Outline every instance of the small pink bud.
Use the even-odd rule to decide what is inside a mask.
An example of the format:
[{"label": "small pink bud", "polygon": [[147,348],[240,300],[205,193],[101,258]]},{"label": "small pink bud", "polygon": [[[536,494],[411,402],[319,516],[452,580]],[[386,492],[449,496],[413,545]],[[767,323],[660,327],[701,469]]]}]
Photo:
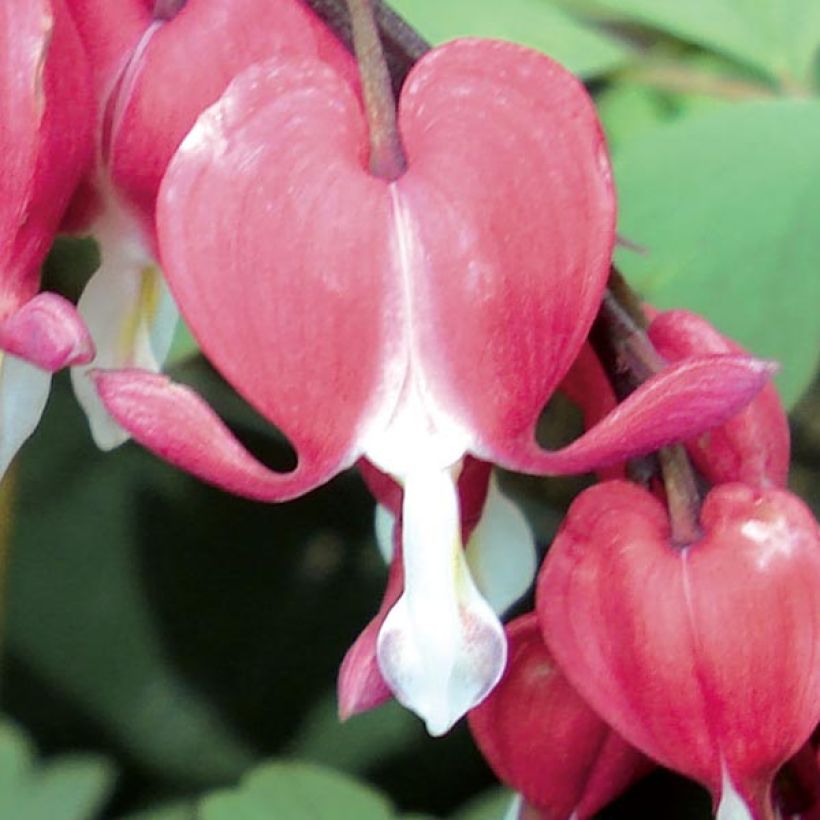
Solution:
[{"label": "small pink bud", "polygon": [[[690,456],[708,481],[714,484],[736,481],[759,487],[785,487],[789,467],[790,439],[787,417],[774,384],[769,382],[748,405],[723,424],[685,442]],[[710,354],[734,354],[746,352],[738,344],[720,334],[701,316],[682,310],[674,310],[657,314],[648,331],[650,338],[663,357],[672,362]]]}]

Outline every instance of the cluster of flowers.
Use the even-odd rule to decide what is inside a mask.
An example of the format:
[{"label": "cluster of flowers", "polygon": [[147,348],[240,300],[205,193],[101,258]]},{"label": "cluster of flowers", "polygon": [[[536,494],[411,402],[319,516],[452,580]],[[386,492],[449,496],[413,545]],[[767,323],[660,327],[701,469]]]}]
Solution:
[{"label": "cluster of flowers", "polygon": [[[648,767],[646,756],[698,779],[713,791],[723,817],[773,818],[771,783],[776,770],[802,747],[820,719],[820,545],[815,520],[784,486],[789,436],[765,363],[754,360],[688,313],[661,314],[648,329],[658,362],[619,403],[587,338],[606,289],[615,237],[615,200],[607,151],[592,103],[579,82],[546,56],[506,43],[463,39],[428,52],[415,64],[385,125],[352,56],[303,2],[293,0],[8,0],[0,10],[0,138],[4,167],[0,213],[1,468],[5,467],[40,418],[52,371],[68,365],[98,445],[110,448],[129,437],[208,482],[253,498],[279,502],[306,493],[357,462],[383,508],[381,537],[392,567],[383,606],[344,659],[339,685],[341,714],[352,715],[395,695],[440,735],[465,713],[488,760],[525,798],[527,810],[548,817],[588,816]],[[159,374],[177,320],[177,305],[210,360],[243,397],[287,436],[299,457],[295,470],[280,474],[260,465],[197,394]],[[540,572],[537,613],[503,627],[498,616],[532,581],[536,565],[524,522],[491,482],[490,464],[537,475],[607,469],[604,481],[578,497]],[[629,459],[690,438],[689,452],[711,488],[691,538],[681,539],[669,522],[675,492],[627,483],[621,465]],[[55,234],[93,234],[102,260],[77,306],[39,289],[39,268]],[[584,409],[588,432],[561,451],[541,449],[533,432],[541,409],[560,385]],[[394,164],[372,162],[395,114]]]}]

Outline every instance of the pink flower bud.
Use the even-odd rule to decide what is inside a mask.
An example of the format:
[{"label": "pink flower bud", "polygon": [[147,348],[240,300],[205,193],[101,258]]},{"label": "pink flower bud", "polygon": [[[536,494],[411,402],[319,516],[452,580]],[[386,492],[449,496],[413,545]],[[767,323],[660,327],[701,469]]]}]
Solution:
[{"label": "pink flower bud", "polygon": [[[785,487],[789,468],[790,437],[787,417],[774,384],[769,382],[749,404],[728,421],[686,442],[686,446],[690,456],[708,481],[714,484],[736,481],[759,487]],[[701,316],[682,310],[674,310],[656,314],[648,331],[650,338],[662,356],[672,363],[689,358],[711,354],[716,355],[745,352],[741,346],[719,333]]]},{"label": "pink flower bud", "polygon": [[775,772],[808,738],[820,718],[820,539],[816,522],[804,504],[786,491],[754,489],[738,483],[719,486],[707,496],[700,519],[703,537],[682,549],[672,546],[666,509],[650,493],[624,482],[608,482],[589,489],[576,500],[543,565],[538,584],[538,616],[545,638],[566,676],[596,711],[630,742],[659,762],[702,782],[720,804],[719,818],[773,818],[770,791]]}]

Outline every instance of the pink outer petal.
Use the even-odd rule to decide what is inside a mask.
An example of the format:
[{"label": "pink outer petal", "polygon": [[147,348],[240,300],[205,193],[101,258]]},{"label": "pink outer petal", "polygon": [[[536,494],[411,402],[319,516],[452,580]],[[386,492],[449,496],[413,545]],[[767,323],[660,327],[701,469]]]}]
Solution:
[{"label": "pink outer petal", "polygon": [[135,440],[172,464],[208,482],[234,493],[258,500],[281,501],[295,497],[329,479],[333,473],[318,473],[305,468],[301,461],[295,470],[286,474],[279,474],[269,470],[253,458],[206,403],[189,388],[172,383],[167,377],[143,370],[90,371],[100,396],[110,414]]},{"label": "pink outer petal", "polygon": [[750,401],[768,381],[775,365],[745,356],[725,355],[691,359],[672,365],[646,382],[596,425],[567,447],[553,452],[544,451],[533,441],[521,442],[511,458],[509,452],[497,453],[498,464],[525,472],[555,474],[581,472],[614,464],[658,449],[663,446],[698,434],[722,423]]},{"label": "pink outer petal", "polygon": [[[352,57],[315,16],[306,4],[295,0],[189,0],[171,21],[158,24],[144,50],[129,69],[129,82],[119,90],[118,112],[111,126],[110,143],[105,147],[115,184],[143,214],[151,214],[162,176],[174,152],[201,112],[215,101],[233,79],[247,67],[276,55],[297,56],[319,56],[352,77],[355,71]],[[192,60],[204,57],[192,71]]]},{"label": "pink outer petal", "polygon": [[395,185],[410,225],[413,258],[412,307],[413,331],[426,382],[441,405],[479,435],[482,450],[511,462],[510,443],[530,435],[542,407],[574,359],[593,320],[606,281],[614,239],[615,200],[606,148],[593,105],[580,83],[564,69],[542,54],[508,43],[468,39],[451,42],[426,54],[413,68],[402,91],[399,116],[410,169]]},{"label": "pink outer petal", "polygon": [[733,783],[752,808],[761,811],[775,770],[806,740],[820,715],[820,544],[815,520],[799,499],[780,491],[759,492],[739,484],[724,485],[710,493],[701,515],[705,538],[682,551],[669,547],[669,525],[664,507],[646,491],[624,482],[610,482],[588,489],[576,500],[542,567],[537,590],[539,620],[544,636],[564,672],[589,703],[630,742],[663,764],[704,782],[717,798],[721,792],[724,764]]},{"label": "pink outer petal", "polygon": [[[785,487],[788,474],[790,453],[788,420],[774,384],[768,382],[747,407],[719,427],[687,442],[687,449],[700,470],[713,485],[735,480],[761,487]],[[707,354],[741,354],[746,352],[739,345],[721,335],[703,317],[681,310],[658,313],[649,329],[649,336],[660,353],[669,361],[678,361]]]},{"label": "pink outer petal", "polygon": [[49,372],[53,372],[66,366],[91,362],[94,356],[94,346],[85,324],[72,304],[62,297],[53,293],[40,293],[13,314],[0,323],[0,348]]},{"label": "pink outer petal", "polygon": [[76,25],[92,70],[93,93],[98,107],[97,114],[101,119],[103,109],[117,81],[141,37],[152,21],[152,16],[147,4],[138,0],[65,0]]},{"label": "pink outer petal", "polygon": [[88,68],[77,33],[61,0],[6,0],[0,4],[0,150],[4,171],[0,179],[0,319],[5,318],[38,291],[39,270],[70,196],[91,156],[91,105]]},{"label": "pink outer petal", "polygon": [[529,613],[511,622],[506,629],[509,645],[509,658],[505,675],[484,702],[469,713],[468,718],[471,731],[484,756],[502,781],[518,791],[547,818],[591,817],[652,766],[646,758],[616,735],[581,698],[560,672],[543,642],[534,613]]},{"label": "pink outer petal", "polygon": [[400,316],[399,283],[394,282],[388,186],[364,173],[367,138],[356,97],[340,78],[319,61],[271,60],[244,72],[216,104],[200,118],[171,163],[160,193],[157,224],[161,253],[168,282],[192,331],[209,357],[243,396],[289,437],[304,464],[323,476],[354,463],[365,427],[392,411],[405,373],[394,325]]}]

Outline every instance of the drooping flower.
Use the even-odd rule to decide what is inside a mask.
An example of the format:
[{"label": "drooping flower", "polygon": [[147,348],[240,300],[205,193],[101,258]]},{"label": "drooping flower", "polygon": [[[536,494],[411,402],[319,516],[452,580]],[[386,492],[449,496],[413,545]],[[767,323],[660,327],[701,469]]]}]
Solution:
[{"label": "drooping flower", "polygon": [[76,32],[61,0],[8,0],[0,8],[0,223],[0,475],[4,472],[18,449],[36,427],[47,400],[52,372],[70,364],[89,360],[94,353],[87,331],[70,303],[55,293],[39,293],[41,265],[54,237],[62,214],[86,164],[91,146],[89,125],[90,95],[88,68]]},{"label": "drooping flower", "polygon": [[399,105],[399,123],[408,169],[394,181],[375,177],[367,170],[368,132],[359,101],[347,82],[316,60],[274,59],[245,70],[199,119],[168,167],[158,201],[159,247],[171,289],[203,350],[242,396],[286,434],[299,455],[291,474],[272,473],[252,458],[191,390],[138,370],[96,374],[97,387],[109,411],[138,441],[179,466],[227,489],[260,499],[283,500],[304,494],[364,456],[403,485],[403,593],[384,620],[378,647],[380,670],[399,699],[424,716],[431,731],[440,734],[493,687],[504,668],[503,651],[488,665],[482,647],[499,645],[501,626],[488,606],[480,614],[466,607],[456,479],[466,453],[518,471],[561,473],[612,463],[714,425],[746,402],[766,380],[769,367],[739,355],[715,356],[685,361],[658,375],[577,442],[558,452],[545,452],[532,433],[540,410],[575,358],[593,320],[608,274],[614,234],[614,196],[606,151],[592,104],[578,81],[542,54],[506,43],[464,39],[433,50],[418,62],[406,81]]},{"label": "drooping flower", "polygon": [[702,782],[714,796],[720,820],[773,820],[771,785],[776,771],[808,738],[820,718],[820,533],[811,512],[795,497],[783,490],[762,490],[735,483],[718,486],[707,497],[700,516],[703,537],[688,545],[672,545],[667,510],[651,493],[625,482],[606,482],[584,492],[574,504],[542,567],[538,584],[538,615],[546,642],[568,678],[595,710],[631,743],[662,764]]},{"label": "drooping flower", "polygon": [[[234,76],[249,65],[276,54],[311,55],[327,60],[354,82],[353,58],[303,3],[290,0],[68,0],[92,66],[96,107],[96,156],[64,224],[64,231],[94,236],[100,249],[101,264],[87,285],[78,305],[98,348],[93,367],[136,367],[159,371],[169,351],[179,314],[165,283],[157,257],[154,217],[156,195],[168,162],[199,114],[216,100]],[[102,408],[85,366],[71,371],[75,393],[87,414],[94,439],[104,450],[121,444],[128,436]]]},{"label": "drooping flower", "polygon": [[470,729],[483,755],[500,780],[520,792],[541,820],[583,820],[591,817],[634,782],[654,768],[654,764],[614,732],[583,700],[558,669],[544,642],[534,613],[528,613],[511,622],[505,629],[509,642],[509,657],[506,671],[498,685],[485,700],[468,714]]}]

